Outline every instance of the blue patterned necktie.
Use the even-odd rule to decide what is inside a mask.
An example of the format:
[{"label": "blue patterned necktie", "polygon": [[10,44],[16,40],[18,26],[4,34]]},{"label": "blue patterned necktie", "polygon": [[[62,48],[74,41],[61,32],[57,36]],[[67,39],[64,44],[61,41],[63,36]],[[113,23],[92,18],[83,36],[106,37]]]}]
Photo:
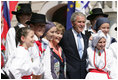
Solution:
[{"label": "blue patterned necktie", "polygon": [[80,34],[77,35],[78,45],[78,50],[80,58],[82,58],[83,53],[82,46],[80,38],[81,38]]}]

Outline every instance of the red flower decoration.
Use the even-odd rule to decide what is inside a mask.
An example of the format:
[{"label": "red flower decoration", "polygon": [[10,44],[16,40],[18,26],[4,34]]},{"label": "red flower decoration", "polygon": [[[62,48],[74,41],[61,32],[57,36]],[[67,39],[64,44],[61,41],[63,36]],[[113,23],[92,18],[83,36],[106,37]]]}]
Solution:
[{"label": "red flower decoration", "polygon": [[45,52],[45,49],[43,49],[43,52]]}]

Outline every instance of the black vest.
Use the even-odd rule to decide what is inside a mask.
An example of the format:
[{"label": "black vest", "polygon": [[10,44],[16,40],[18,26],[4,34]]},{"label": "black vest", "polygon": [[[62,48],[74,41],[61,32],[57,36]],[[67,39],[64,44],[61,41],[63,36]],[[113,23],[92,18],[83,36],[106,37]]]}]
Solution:
[{"label": "black vest", "polygon": [[[18,31],[19,27],[18,25],[14,27],[16,33]],[[16,46],[17,48],[18,42],[16,38],[16,36],[15,35]]]}]

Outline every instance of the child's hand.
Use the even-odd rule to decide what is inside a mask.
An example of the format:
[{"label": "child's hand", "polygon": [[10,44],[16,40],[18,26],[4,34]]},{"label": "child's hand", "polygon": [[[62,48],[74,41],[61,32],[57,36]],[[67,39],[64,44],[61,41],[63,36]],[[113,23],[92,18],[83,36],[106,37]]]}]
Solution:
[{"label": "child's hand", "polygon": [[89,40],[92,40],[93,38],[94,37],[90,36]]}]

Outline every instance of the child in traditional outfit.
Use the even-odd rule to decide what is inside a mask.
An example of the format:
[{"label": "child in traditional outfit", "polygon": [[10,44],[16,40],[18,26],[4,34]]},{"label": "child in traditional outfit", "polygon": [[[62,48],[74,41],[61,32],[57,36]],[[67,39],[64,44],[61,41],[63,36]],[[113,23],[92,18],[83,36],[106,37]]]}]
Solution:
[{"label": "child in traditional outfit", "polygon": [[91,46],[87,49],[88,61],[88,65],[87,69],[88,73],[86,77],[86,79],[110,79],[113,77],[109,74],[111,73],[111,69],[113,64],[113,55],[112,51],[111,51],[105,47],[106,45],[106,37],[104,33],[100,30],[93,36],[92,42],[92,46]]},{"label": "child in traditional outfit", "polygon": [[34,31],[27,27],[22,27],[24,28],[21,28],[17,31],[16,36],[16,38],[20,44],[16,49],[11,58],[10,64],[9,67],[10,72],[12,73],[15,79],[31,79],[32,77],[32,75],[37,75],[38,72],[39,76],[41,74],[38,69],[33,62],[33,61],[30,55],[32,55],[28,52],[28,48],[31,47],[33,47],[34,43]]},{"label": "child in traditional outfit", "polygon": [[[35,61],[33,62],[36,62],[37,65],[37,62],[41,64],[38,65],[43,69],[41,69],[43,72],[41,78],[48,79],[52,79],[51,73],[50,69],[51,71],[50,66],[50,62],[51,64],[50,59],[50,55],[49,51],[50,53],[49,49],[48,44],[41,38],[43,35],[45,31],[45,26],[46,22],[45,15],[41,14],[33,13],[30,21],[27,22],[27,25],[28,23],[33,30],[34,30],[35,36],[35,41],[34,46],[29,49],[30,53],[33,54],[34,58]],[[39,57],[38,61],[37,59],[36,61],[35,57]]]},{"label": "child in traditional outfit", "polygon": [[[16,37],[18,41],[19,43],[20,41],[20,46],[18,46],[14,52],[13,54],[12,52],[12,57],[10,57],[10,59],[6,62],[9,63],[10,61],[10,65],[8,67],[9,69],[12,73],[16,79],[20,79],[23,78],[24,75],[31,75],[32,73],[31,68],[32,62],[31,61],[29,52],[26,50],[30,47],[33,46],[34,38],[33,40],[34,32],[28,28],[22,28],[20,29],[19,30],[16,35]],[[29,41],[26,41],[27,40]]]},{"label": "child in traditional outfit", "polygon": [[[105,34],[106,38],[106,46],[104,47],[109,48],[112,43],[117,42],[115,38],[114,38],[109,35],[110,25],[110,21],[107,19],[109,18],[101,17],[96,20],[96,25],[95,23],[94,29],[96,32],[96,33],[100,30]],[[91,47],[91,42],[92,36],[90,38],[89,44]],[[94,34],[93,33],[93,35],[94,35]]]},{"label": "child in traditional outfit", "polygon": [[[51,77],[52,78],[54,78],[51,70],[51,52],[49,44],[49,42],[53,40],[54,34],[56,31],[56,27],[54,23],[52,22],[47,22],[45,31],[42,37],[42,42],[43,40],[42,44],[45,48],[46,52],[45,50],[46,55],[44,61],[45,59],[45,65],[44,63],[45,67],[43,68],[48,69],[49,73],[50,71]],[[48,68],[46,67],[49,66]],[[48,59],[48,57],[49,57],[49,58]]]}]

